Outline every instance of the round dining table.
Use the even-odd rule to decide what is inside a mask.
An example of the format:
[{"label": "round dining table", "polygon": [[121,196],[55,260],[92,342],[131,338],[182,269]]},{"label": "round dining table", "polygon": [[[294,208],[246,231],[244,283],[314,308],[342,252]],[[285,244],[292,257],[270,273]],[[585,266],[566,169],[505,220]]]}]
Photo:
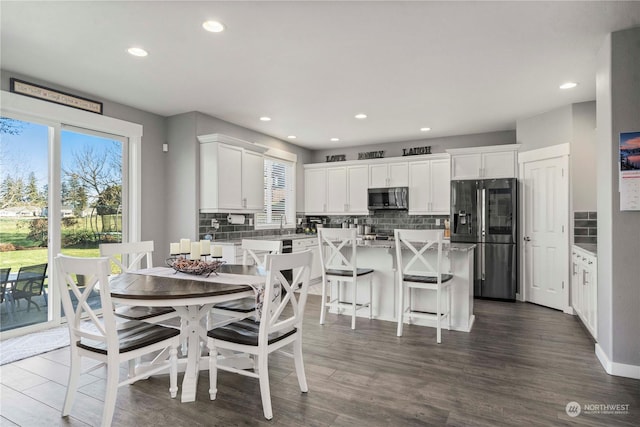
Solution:
[{"label": "round dining table", "polygon": [[264,270],[251,266],[224,264],[216,272],[209,275],[193,275],[177,272],[167,267],[155,267],[112,276],[109,282],[112,301],[117,304],[150,307],[173,307],[181,318],[182,333],[186,334],[188,344],[184,378],[182,383],[181,402],[195,402],[201,354],[200,342],[206,342],[207,329],[202,321],[209,313],[214,304],[249,297],[254,297],[258,286],[263,286],[266,279]]}]

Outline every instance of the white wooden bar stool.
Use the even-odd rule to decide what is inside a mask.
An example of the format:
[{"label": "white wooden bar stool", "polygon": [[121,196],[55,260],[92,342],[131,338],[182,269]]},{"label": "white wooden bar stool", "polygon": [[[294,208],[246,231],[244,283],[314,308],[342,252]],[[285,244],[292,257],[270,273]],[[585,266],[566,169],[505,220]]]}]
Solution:
[{"label": "white wooden bar stool", "polygon": [[[372,319],[372,281],[374,270],[369,268],[357,268],[356,262],[357,258],[357,250],[356,229],[320,228],[318,232],[318,240],[322,270],[322,303],[320,319],[320,324],[324,324],[326,308],[335,308],[339,313],[346,308],[352,308],[352,323],[351,328],[355,330],[356,314],[357,310],[364,308],[369,308],[369,319]],[[367,280],[369,287],[369,300],[365,303],[357,303],[357,293],[358,283],[362,280]],[[345,302],[341,297],[341,283],[352,283],[352,302]],[[336,282],[337,295],[334,299],[331,288],[327,293],[327,288],[332,282]]]},{"label": "white wooden bar stool", "polygon": [[[395,229],[396,260],[398,272],[399,291],[398,298],[399,303],[397,336],[402,336],[404,319],[414,317],[435,320],[437,332],[437,343],[441,343],[441,322],[446,319],[448,329],[450,329],[451,306],[450,285],[452,274],[442,274],[442,260],[443,230],[409,230]],[[431,290],[436,292],[436,313],[413,310],[411,298],[413,289],[418,290]],[[437,250],[437,256],[435,268],[424,256],[427,250]],[[442,309],[442,293],[446,294],[445,310]],[[405,306],[404,300],[406,292],[409,304]],[[403,253],[408,254],[407,258],[403,258]]]}]

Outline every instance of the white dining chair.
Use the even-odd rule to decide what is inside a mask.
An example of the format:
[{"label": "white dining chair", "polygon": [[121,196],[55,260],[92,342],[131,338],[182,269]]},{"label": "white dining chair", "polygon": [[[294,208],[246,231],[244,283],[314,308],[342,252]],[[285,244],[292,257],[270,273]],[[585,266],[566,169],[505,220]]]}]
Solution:
[{"label": "white dining chair", "polygon": [[[451,317],[451,305],[450,286],[453,275],[443,272],[442,262],[443,242],[443,230],[410,230],[396,229],[394,233],[399,286],[398,290],[398,317],[397,336],[402,336],[404,320],[414,317],[435,320],[436,326],[437,344],[441,343],[441,323],[445,318],[447,323],[447,329],[450,329]],[[427,313],[423,311],[413,310],[411,298],[413,290],[426,290],[435,291],[435,313]],[[425,253],[430,250],[437,250],[435,266],[428,260]],[[408,304],[405,305],[405,296],[408,296]],[[443,311],[443,293],[445,298]]]},{"label": "white dining chair", "polygon": [[[142,241],[140,242],[134,242],[103,244],[99,245],[100,256],[108,257],[111,263],[115,266],[117,271],[122,273],[129,272],[145,267],[148,268],[153,268],[153,261],[154,241]],[[178,316],[174,309],[169,307],[118,306],[115,312],[116,316],[130,320],[137,320],[152,323],[158,323]]]},{"label": "white dining chair", "polygon": [[[210,395],[211,400],[216,400],[218,370],[223,370],[259,379],[263,410],[266,419],[272,419],[273,415],[270,392],[268,364],[268,356],[276,350],[294,359],[295,368],[300,390],[306,394],[308,390],[304,369],[302,349],[302,322],[308,292],[311,266],[313,256],[310,250],[301,252],[267,256],[266,263],[267,273],[260,322],[256,322],[252,319],[244,319],[209,331],[207,344],[209,351]],[[239,369],[217,363],[219,350],[229,350],[250,354],[256,358],[256,368],[252,371]],[[284,270],[292,270],[294,279],[292,283],[301,283],[300,291],[295,291],[283,275]],[[286,290],[279,302],[274,299],[273,294],[276,283],[280,285]],[[283,351],[282,347],[293,343],[293,354]]]},{"label": "white dining chair", "polygon": [[[177,396],[177,348],[179,344],[180,330],[142,322],[130,321],[118,325],[113,311],[108,277],[109,269],[109,261],[107,257],[93,258],[81,258],[59,255],[55,258],[56,280],[69,330],[71,363],[66,395],[61,416],[69,416],[78,386],[83,356],[100,362],[82,373],[89,372],[106,365],[107,370],[106,387],[102,420],[102,426],[110,426],[114,413],[118,387],[132,383],[162,371],[169,371],[169,391],[172,398]],[[168,348],[169,360],[157,360],[153,368],[146,370],[143,374],[131,377],[121,382],[119,381],[120,363],[132,360],[151,353],[160,352],[165,355]],[[99,292],[101,307],[92,307],[89,298],[93,291]],[[79,275],[84,276],[84,286],[79,286],[76,280]],[[72,304],[71,293],[75,297],[76,307]],[[99,308],[103,308],[101,318],[99,312]]]},{"label": "white dining chair", "polygon": [[[269,240],[243,239],[241,245],[243,253],[242,262],[243,265],[254,265],[263,270],[266,268],[266,258],[268,255],[279,254],[282,252],[282,240]],[[245,298],[218,304],[213,307],[212,312],[214,314],[229,316],[238,319],[249,317],[255,313],[255,298]]]},{"label": "white dining chair", "polygon": [[[326,310],[333,308],[340,314],[342,310],[350,308],[352,315],[352,323],[351,328],[355,330],[357,310],[368,308],[370,320],[372,316],[372,281],[374,270],[370,268],[357,268],[357,244],[356,229],[328,228],[319,228],[318,233],[318,240],[320,256],[322,267],[322,303],[320,317],[320,324],[324,324]],[[358,303],[358,284],[367,279],[369,290],[369,302]],[[352,284],[351,302],[344,302],[341,294],[341,283]],[[336,295],[334,298],[332,282],[336,283]]]}]

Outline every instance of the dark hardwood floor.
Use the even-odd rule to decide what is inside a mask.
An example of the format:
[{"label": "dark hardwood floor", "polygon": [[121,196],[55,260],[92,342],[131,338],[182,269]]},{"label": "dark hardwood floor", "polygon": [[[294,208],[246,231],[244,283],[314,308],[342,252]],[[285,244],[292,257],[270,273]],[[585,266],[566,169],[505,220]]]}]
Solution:
[{"label": "dark hardwood floor", "polygon": [[[471,333],[443,331],[443,344],[435,343],[435,329],[415,326],[405,326],[403,338],[396,338],[396,323],[358,319],[356,331],[350,330],[350,317],[329,314],[326,325],[319,326],[319,297],[310,295],[305,318],[304,354],[309,394],[300,393],[291,359],[278,354],[270,357],[270,375],[274,417],[271,422],[263,419],[258,380],[224,372],[220,372],[217,401],[210,401],[208,395],[208,372],[201,372],[196,403],[185,403],[169,398],[167,376],[154,377],[119,389],[114,426],[224,426],[268,424],[282,426],[399,426],[425,425],[490,426],[509,425],[526,426],[576,425],[599,426],[640,426],[640,381],[606,375],[594,353],[594,344],[575,317],[532,304],[475,300],[476,323]],[[0,367],[0,426],[100,425],[106,372],[99,370],[83,376],[72,414],[67,420],[60,417],[68,373],[68,347]],[[566,414],[565,406],[572,401],[584,404],[629,404],[629,413],[623,415],[581,414],[573,419]]]}]

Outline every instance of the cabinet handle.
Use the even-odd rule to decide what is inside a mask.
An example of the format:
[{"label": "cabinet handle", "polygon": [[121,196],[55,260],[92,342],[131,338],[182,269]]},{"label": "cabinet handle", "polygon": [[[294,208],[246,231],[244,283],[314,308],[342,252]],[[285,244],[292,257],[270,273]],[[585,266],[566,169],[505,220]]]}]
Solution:
[{"label": "cabinet handle", "polygon": [[323,212],[326,212],[326,204],[323,204]]},{"label": "cabinet handle", "polygon": [[577,274],[577,265],[574,261],[574,263],[572,263],[573,267],[573,273],[571,274]]},{"label": "cabinet handle", "polygon": [[586,280],[586,275],[587,271],[585,270],[583,270],[583,284],[585,287],[588,283],[587,278]]},{"label": "cabinet handle", "polygon": [[344,211],[347,212],[348,210],[348,204],[345,204],[344,207]]}]

